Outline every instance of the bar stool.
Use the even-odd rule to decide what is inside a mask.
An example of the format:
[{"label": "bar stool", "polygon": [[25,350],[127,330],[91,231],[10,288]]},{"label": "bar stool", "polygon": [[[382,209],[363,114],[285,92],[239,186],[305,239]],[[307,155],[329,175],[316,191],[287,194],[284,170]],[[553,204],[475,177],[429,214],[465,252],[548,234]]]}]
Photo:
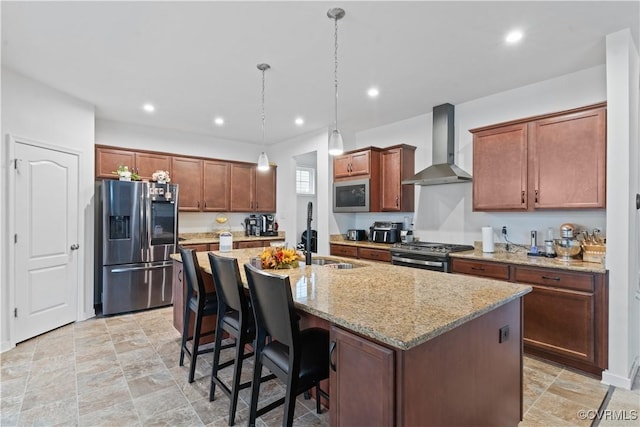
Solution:
[{"label": "bar stool", "polygon": [[[188,380],[191,384],[194,380],[195,368],[198,355],[208,353],[213,351],[212,347],[208,347],[203,349],[199,349],[201,338],[206,336],[213,335],[215,331],[207,332],[201,335],[201,330],[203,319],[208,316],[216,315],[218,311],[218,307],[215,293],[206,293],[204,284],[196,256],[196,252],[192,249],[187,249],[179,247],[185,275],[185,281],[187,285],[181,346],[179,365],[183,366],[185,352],[190,356],[190,363]],[[188,326],[191,311],[194,313],[194,319],[193,334],[189,336]],[[187,345],[188,341],[192,343],[191,351]]]},{"label": "bar stool", "polygon": [[[245,345],[251,343],[255,337],[255,322],[248,299],[245,294],[240,275],[237,260],[233,258],[224,257],[209,253],[208,255],[218,302],[218,313],[209,400],[213,402],[214,398],[216,385],[230,398],[229,415],[229,426],[234,425],[239,390],[250,387],[251,381],[240,383],[243,360],[254,355],[253,351],[245,354]],[[218,371],[232,365],[234,366],[231,388],[227,386],[218,376]],[[220,364],[220,353],[221,349],[234,346],[236,350],[235,358]],[[222,346],[222,339],[225,332],[235,340],[234,344]],[[261,382],[275,378],[275,374],[261,378]]]},{"label": "bar stool", "polygon": [[[316,410],[320,413],[320,396],[329,397],[320,387],[320,381],[329,377],[329,331],[318,328],[299,329],[288,276],[282,276],[262,271],[246,263],[245,268],[256,325],[256,338],[254,346],[255,358],[249,420],[249,425],[254,426],[257,417],[284,403],[285,407],[283,425],[292,426],[296,396],[314,387],[316,391]],[[285,397],[258,409],[259,381],[263,364],[286,385]],[[266,336],[271,336],[274,341],[266,342]]]}]

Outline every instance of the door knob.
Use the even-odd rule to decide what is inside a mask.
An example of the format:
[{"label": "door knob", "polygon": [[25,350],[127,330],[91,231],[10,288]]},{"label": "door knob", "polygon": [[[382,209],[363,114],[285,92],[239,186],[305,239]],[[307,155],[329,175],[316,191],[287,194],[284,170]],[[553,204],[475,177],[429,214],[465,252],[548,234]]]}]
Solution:
[{"label": "door knob", "polygon": [[72,244],[70,247],[71,250],[75,250],[79,249],[79,245],[77,244]]}]

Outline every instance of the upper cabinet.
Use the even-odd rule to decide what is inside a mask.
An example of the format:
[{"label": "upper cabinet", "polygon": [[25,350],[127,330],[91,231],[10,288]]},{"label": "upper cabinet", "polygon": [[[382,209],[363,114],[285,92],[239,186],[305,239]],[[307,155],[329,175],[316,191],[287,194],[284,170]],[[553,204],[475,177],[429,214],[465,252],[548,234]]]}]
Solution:
[{"label": "upper cabinet", "polygon": [[172,157],[172,169],[171,182],[179,185],[179,207],[180,211],[201,211],[203,207],[202,199],[203,189],[203,162],[201,159],[186,157]]},{"label": "upper cabinet", "polygon": [[414,191],[415,185],[411,184],[402,184],[403,180],[409,178],[415,174],[415,147],[407,145],[390,146],[381,152],[381,211],[393,211],[408,212],[414,210]]},{"label": "upper cabinet", "polygon": [[95,156],[96,178],[117,178],[113,173],[120,165],[129,167],[131,171],[137,173],[141,179],[146,179],[150,180],[153,173],[157,170],[163,170],[171,172],[171,156],[159,153],[145,152],[140,152],[110,147],[100,146],[96,146]]},{"label": "upper cabinet", "polygon": [[258,171],[255,164],[231,163],[231,193],[230,212],[275,212],[276,208],[276,167],[271,165],[268,171]]},{"label": "upper cabinet", "polygon": [[359,178],[376,173],[380,163],[380,150],[374,147],[370,147],[362,150],[351,151],[339,156],[334,157],[333,163],[334,165],[334,180],[355,178]]},{"label": "upper cabinet", "polygon": [[557,209],[604,208],[606,196],[606,112],[605,103],[473,130],[473,211],[509,211],[543,209]]},{"label": "upper cabinet", "polygon": [[212,212],[225,212],[230,210],[230,199],[231,187],[230,183],[231,175],[231,163],[223,161],[204,160],[203,165],[203,211]]}]

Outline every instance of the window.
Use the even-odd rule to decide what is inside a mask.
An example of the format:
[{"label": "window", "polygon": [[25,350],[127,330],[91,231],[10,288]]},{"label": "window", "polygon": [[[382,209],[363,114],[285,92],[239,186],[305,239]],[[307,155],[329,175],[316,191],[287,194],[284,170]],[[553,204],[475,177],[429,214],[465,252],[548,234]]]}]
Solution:
[{"label": "window", "polygon": [[304,195],[315,195],[315,169],[311,168],[301,167],[296,167],[296,193]]}]

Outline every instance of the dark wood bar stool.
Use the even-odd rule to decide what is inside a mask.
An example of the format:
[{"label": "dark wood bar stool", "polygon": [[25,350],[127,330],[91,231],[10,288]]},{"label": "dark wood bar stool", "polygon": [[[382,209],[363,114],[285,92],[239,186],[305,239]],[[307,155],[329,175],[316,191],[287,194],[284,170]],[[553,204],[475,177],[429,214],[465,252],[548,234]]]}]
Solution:
[{"label": "dark wood bar stool", "polygon": [[[251,381],[240,383],[243,360],[254,355],[253,351],[245,354],[245,346],[254,340],[256,330],[253,314],[244,290],[240,276],[237,260],[233,258],[221,257],[209,252],[208,255],[218,302],[218,313],[209,400],[213,402],[214,398],[216,385],[229,397],[230,401],[228,422],[230,426],[234,424],[239,390],[251,387]],[[218,376],[218,371],[232,365],[234,366],[231,388],[227,386]],[[221,349],[236,346],[235,358],[220,364],[220,353]],[[225,332],[235,339],[235,343],[230,345],[222,346],[222,340]],[[274,374],[260,379],[264,381],[275,378]]]},{"label": "dark wood bar stool", "polygon": [[[215,293],[206,293],[205,287],[200,269],[197,262],[196,252],[192,249],[187,249],[179,247],[185,275],[185,281],[187,285],[181,346],[179,365],[183,366],[185,352],[190,358],[189,376],[188,379],[189,383],[193,382],[194,378],[197,356],[201,354],[212,352],[214,348],[211,346],[201,349],[199,349],[201,337],[213,335],[216,331],[212,331],[201,334],[203,318],[210,316],[216,315],[218,311],[217,299]],[[190,312],[194,312],[194,322],[192,335],[188,335]],[[191,349],[186,345],[191,342]]]},{"label": "dark wood bar stool", "polygon": [[[319,382],[329,377],[329,331],[318,328],[299,329],[288,276],[282,276],[262,271],[246,263],[245,268],[256,325],[256,338],[254,348],[255,360],[249,419],[249,425],[254,426],[257,417],[285,403],[283,425],[291,426],[293,422],[296,396],[315,387],[317,412],[321,413],[320,396],[329,397],[326,393],[320,389]],[[258,409],[259,381],[263,364],[286,385],[285,397]],[[272,336],[272,341],[266,343],[266,336]]]}]

